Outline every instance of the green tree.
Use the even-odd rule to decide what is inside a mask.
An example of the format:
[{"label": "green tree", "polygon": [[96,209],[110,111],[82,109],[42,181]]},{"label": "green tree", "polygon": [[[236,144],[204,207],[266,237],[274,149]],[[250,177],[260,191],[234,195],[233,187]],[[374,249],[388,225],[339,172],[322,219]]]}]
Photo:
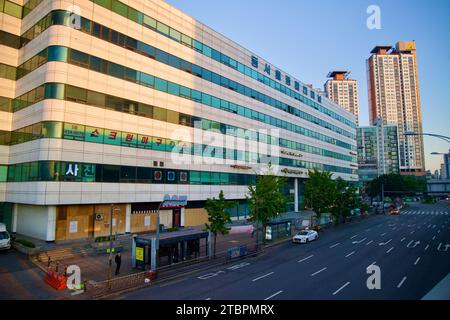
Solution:
[{"label": "green tree", "polygon": [[334,181],[335,185],[335,192],[334,203],[331,211],[334,221],[338,223],[340,219],[345,222],[346,218],[351,215],[351,210],[359,206],[359,198],[357,194],[357,188],[352,184],[346,181],[339,177]]},{"label": "green tree", "polygon": [[214,238],[213,247],[213,253],[214,259],[216,256],[217,233],[224,235],[229,233],[229,228],[225,225],[231,222],[230,214],[225,210],[236,206],[236,202],[230,201],[226,201],[224,195],[223,190],[221,190],[218,199],[214,198],[210,199],[208,198],[206,202],[205,207],[208,213],[208,222],[210,223],[205,223],[205,231],[209,231],[213,234]]},{"label": "green tree", "polygon": [[277,176],[273,173],[271,165],[269,163],[269,169],[267,173],[263,175],[256,175],[256,184],[248,186],[248,192],[246,196],[249,206],[251,218],[255,225],[257,241],[257,247],[259,240],[259,233],[267,222],[271,219],[277,216],[278,213],[284,212],[287,199],[283,194],[283,189],[286,184],[286,178],[284,177]]},{"label": "green tree", "polygon": [[332,173],[325,171],[320,171],[316,169],[309,171],[309,179],[305,182],[304,199],[306,207],[312,209],[315,213],[316,217],[320,220],[321,214],[326,212],[330,212],[334,204],[335,199],[336,195],[336,187],[334,182],[331,177],[332,177]]}]

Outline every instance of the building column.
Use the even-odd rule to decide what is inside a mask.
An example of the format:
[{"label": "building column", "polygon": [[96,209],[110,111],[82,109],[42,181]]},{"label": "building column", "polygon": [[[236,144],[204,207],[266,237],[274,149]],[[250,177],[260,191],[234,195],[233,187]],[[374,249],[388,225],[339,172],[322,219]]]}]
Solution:
[{"label": "building column", "polygon": [[183,206],[180,210],[180,226],[183,227],[185,226],[185,209]]},{"label": "building column", "polygon": [[127,204],[126,207],[126,214],[125,229],[125,233],[128,234],[131,232],[131,204]]},{"label": "building column", "polygon": [[55,241],[56,225],[56,206],[48,206],[47,208],[48,212],[47,213],[48,215],[47,222],[46,241],[48,242]]},{"label": "building column", "polygon": [[11,230],[14,235],[17,231],[17,226],[18,208],[18,204],[16,203],[13,204],[12,217]]},{"label": "building column", "polygon": [[299,203],[298,198],[299,200],[298,185],[298,178],[295,178],[294,181],[294,211],[297,212],[299,211]]}]

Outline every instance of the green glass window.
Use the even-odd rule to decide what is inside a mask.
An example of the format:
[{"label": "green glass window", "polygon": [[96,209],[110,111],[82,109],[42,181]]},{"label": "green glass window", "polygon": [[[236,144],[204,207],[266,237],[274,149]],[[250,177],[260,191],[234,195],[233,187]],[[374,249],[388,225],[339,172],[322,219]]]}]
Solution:
[{"label": "green glass window", "polygon": [[154,87],[154,77],[145,73],[141,73],[140,81],[141,83],[142,84],[149,87]]},{"label": "green glass window", "polygon": [[199,171],[191,171],[189,175],[189,180],[191,184],[201,184],[201,172]]},{"label": "green glass window", "polygon": [[148,26],[149,27],[155,29],[157,28],[157,24],[156,20],[148,16],[144,15],[143,20],[144,25]]},{"label": "green glass window", "polygon": [[179,42],[181,42],[181,33],[178,31],[172,28],[169,28],[169,36],[173,39]]},{"label": "green glass window", "polygon": [[153,119],[162,121],[166,121],[167,110],[158,107],[154,107],[153,110]]},{"label": "green glass window", "polygon": [[63,127],[63,123],[61,122],[47,121],[49,122],[43,122],[42,125],[42,136],[46,138],[60,138],[62,137]]},{"label": "green glass window", "polygon": [[8,167],[7,165],[0,165],[0,182],[5,182],[7,181],[7,177]]},{"label": "green glass window", "polygon": [[127,10],[127,6],[119,1],[115,0],[112,0],[112,11],[124,17],[128,17]]},{"label": "green glass window", "polygon": [[45,98],[48,99],[64,99],[65,86],[63,84],[57,83],[47,83],[45,86]]},{"label": "green glass window", "polygon": [[13,16],[20,19],[22,18],[22,8],[21,6],[17,4],[6,0],[4,4],[4,12],[9,15]]},{"label": "green glass window", "polygon": [[68,60],[68,48],[64,47],[56,46],[51,46],[49,47],[48,48],[48,61],[58,61],[67,62]]},{"label": "green glass window", "polygon": [[104,7],[108,9],[111,9],[111,0],[94,0],[95,3]]},{"label": "green glass window", "polygon": [[157,22],[157,31],[165,35],[169,36],[169,26],[166,25],[158,21]]},{"label": "green glass window", "polygon": [[167,81],[159,78],[155,78],[155,88],[158,90],[162,91],[167,92]]},{"label": "green glass window", "polygon": [[139,24],[142,24],[143,20],[143,14],[139,12],[135,9],[130,7],[128,7],[128,18],[133,21]]},{"label": "green glass window", "polygon": [[168,93],[174,95],[179,96],[180,92],[179,85],[171,82],[169,82],[168,85]]}]

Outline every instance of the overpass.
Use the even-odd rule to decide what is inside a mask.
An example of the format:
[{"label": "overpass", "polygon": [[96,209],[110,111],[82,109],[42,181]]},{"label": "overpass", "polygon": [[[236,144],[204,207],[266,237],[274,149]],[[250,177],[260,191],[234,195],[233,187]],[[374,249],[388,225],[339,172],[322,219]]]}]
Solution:
[{"label": "overpass", "polygon": [[427,192],[431,195],[437,195],[446,196],[450,195],[450,180],[448,179],[437,179],[435,180],[427,180]]}]

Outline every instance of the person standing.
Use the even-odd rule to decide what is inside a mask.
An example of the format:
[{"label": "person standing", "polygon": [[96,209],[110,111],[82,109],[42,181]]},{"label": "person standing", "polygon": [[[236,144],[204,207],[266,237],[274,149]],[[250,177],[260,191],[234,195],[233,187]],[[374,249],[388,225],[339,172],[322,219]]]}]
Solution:
[{"label": "person standing", "polygon": [[121,258],[121,254],[120,252],[115,256],[116,270],[115,274],[118,275],[120,274]]}]

